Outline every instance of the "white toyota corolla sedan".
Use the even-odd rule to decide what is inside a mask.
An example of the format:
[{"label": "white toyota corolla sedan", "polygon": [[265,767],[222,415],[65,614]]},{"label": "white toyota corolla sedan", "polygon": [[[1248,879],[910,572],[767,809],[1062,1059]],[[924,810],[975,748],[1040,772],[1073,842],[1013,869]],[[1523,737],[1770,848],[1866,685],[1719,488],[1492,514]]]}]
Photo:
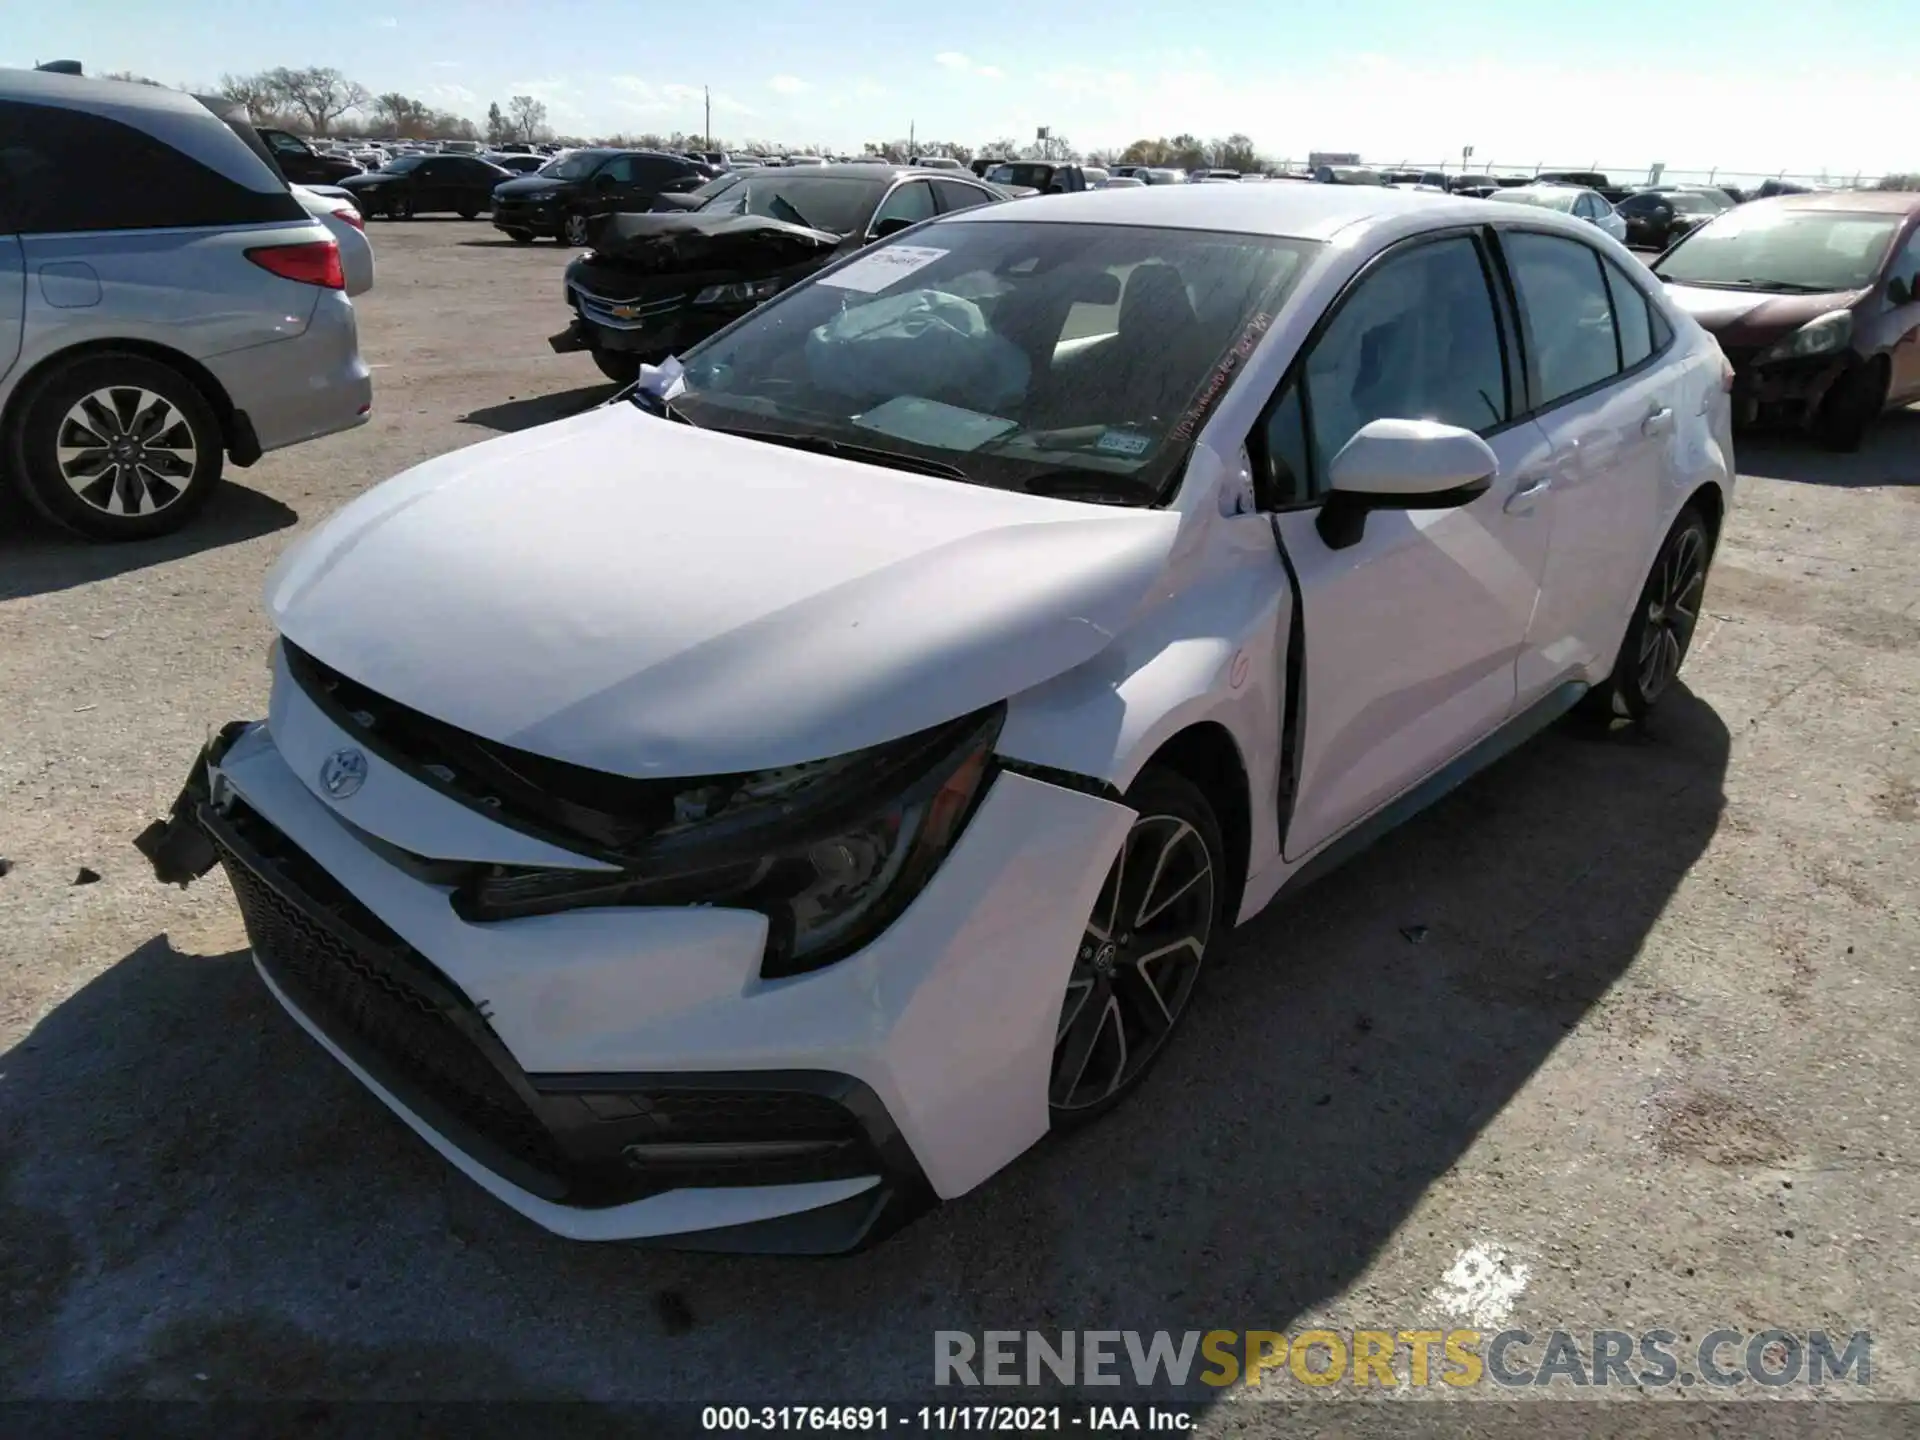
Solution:
[{"label": "white toyota corolla sedan", "polygon": [[226,869],[265,984],[307,1032],[448,1160],[507,1204],[561,1235],[726,1248],[843,1251],[981,1183],[1054,1129],[1094,1119],[1138,1085],[1180,1024],[1218,937],[1579,703],[1634,723],[1675,683],[1734,481],[1724,357],[1624,248],[1572,216],[1366,186],[1156,187],[1044,198],[944,215],[855,254],[763,306],[600,409],[432,460],[353,501],[286,554],[270,578],[273,692],[266,720],[229,724],[199,758],[173,813],[139,840],[164,881]]}]

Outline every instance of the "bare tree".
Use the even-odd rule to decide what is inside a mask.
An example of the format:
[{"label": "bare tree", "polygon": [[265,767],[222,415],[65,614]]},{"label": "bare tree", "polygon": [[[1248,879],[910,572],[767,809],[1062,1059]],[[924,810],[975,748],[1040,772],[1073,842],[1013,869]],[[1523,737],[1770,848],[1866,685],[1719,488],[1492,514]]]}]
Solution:
[{"label": "bare tree", "polygon": [[325,135],[334,121],[349,111],[365,106],[371,98],[364,86],[347,78],[338,70],[330,67],[309,67],[297,70],[279,66],[263,77],[272,88],[276,98],[282,100],[305,118],[315,135]]},{"label": "bare tree", "polygon": [[544,103],[533,96],[517,95],[510,99],[507,114],[508,127],[514,139],[530,142],[539,138],[546,127],[547,109]]},{"label": "bare tree", "polygon": [[436,132],[436,113],[425,103],[397,92],[387,92],[375,98],[369,108],[373,119],[390,134],[404,138],[423,138]]},{"label": "bare tree", "polygon": [[246,108],[250,120],[258,122],[265,119],[273,112],[280,97],[266,73],[246,75],[224,74],[220,77],[218,94]]},{"label": "bare tree", "polygon": [[158,88],[168,88],[161,82],[152,78],[129,71],[117,71],[115,72],[104,72],[100,78],[141,84]]}]

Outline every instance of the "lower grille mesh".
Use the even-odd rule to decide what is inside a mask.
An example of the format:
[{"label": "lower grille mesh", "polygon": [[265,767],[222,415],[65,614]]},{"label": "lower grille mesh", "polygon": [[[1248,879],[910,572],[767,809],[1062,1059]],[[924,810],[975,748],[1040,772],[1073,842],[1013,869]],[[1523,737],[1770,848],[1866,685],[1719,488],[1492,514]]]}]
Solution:
[{"label": "lower grille mesh", "polygon": [[350,1032],[462,1123],[515,1158],[549,1175],[559,1175],[565,1163],[550,1133],[436,1001],[381,963],[299,911],[215,837],[253,948],[277,982],[292,991],[299,1005],[328,1033]]}]

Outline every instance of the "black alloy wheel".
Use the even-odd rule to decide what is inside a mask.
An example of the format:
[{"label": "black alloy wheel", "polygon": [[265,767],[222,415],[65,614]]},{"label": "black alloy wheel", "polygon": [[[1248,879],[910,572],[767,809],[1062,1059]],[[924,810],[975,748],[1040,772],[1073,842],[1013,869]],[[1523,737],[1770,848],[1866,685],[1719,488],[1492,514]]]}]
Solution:
[{"label": "black alloy wheel", "polygon": [[1682,510],[1664,542],[1645,583],[1609,679],[1589,693],[1583,705],[1588,714],[1607,720],[1643,721],[1678,677],[1697,626],[1712,552],[1712,541],[1704,516],[1691,505]]},{"label": "black alloy wheel", "polygon": [[1138,812],[1097,900],[1076,955],[1058,1020],[1049,1088],[1050,1111],[1056,1128],[1085,1123],[1114,1106],[1133,1088],[1160,1054],[1190,1005],[1217,921],[1222,849],[1217,821],[1202,792],[1177,773],[1148,769],[1136,783],[1125,802]]}]

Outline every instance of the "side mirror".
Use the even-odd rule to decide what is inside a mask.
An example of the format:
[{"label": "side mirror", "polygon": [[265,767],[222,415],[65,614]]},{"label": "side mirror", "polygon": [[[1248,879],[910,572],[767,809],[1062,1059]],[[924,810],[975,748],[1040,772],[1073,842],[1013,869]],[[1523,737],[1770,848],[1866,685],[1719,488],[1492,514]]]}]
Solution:
[{"label": "side mirror", "polygon": [[1886,294],[1889,303],[1895,306],[1903,306],[1913,302],[1916,297],[1914,285],[1905,277],[1896,275],[1889,280],[1886,287]]},{"label": "side mirror", "polygon": [[1329,467],[1329,492],[1321,508],[1317,529],[1329,548],[1346,548],[1362,538],[1367,513],[1374,510],[1442,509],[1463,506],[1487,491],[1500,463],[1489,445],[1470,431],[1438,422],[1385,418],[1365,424],[1336,454]]},{"label": "side mirror", "polygon": [[873,227],[872,238],[877,240],[896,234],[910,227],[915,221],[901,216],[893,216],[880,221]]}]

